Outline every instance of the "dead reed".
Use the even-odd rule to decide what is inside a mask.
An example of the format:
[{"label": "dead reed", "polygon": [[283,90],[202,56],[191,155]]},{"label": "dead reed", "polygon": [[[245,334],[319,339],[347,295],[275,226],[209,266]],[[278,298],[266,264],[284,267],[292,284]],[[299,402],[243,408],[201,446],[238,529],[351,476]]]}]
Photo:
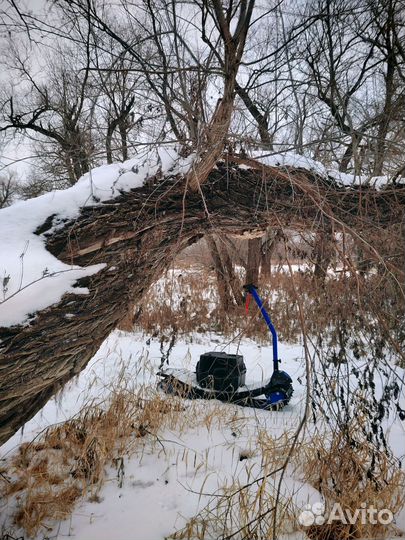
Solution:
[{"label": "dead reed", "polygon": [[[404,364],[405,358],[401,353],[405,340],[404,300],[400,293],[399,286],[395,279],[372,272],[362,276],[347,270],[332,273],[322,285],[314,278],[311,270],[295,270],[293,278],[288,267],[280,265],[279,270],[275,269],[270,277],[264,278],[260,285],[260,291],[270,312],[281,341],[294,342],[300,340],[302,334],[296,290],[299,290],[299,300],[305,319],[307,333],[319,347],[329,351],[330,361],[345,361],[348,353],[356,357],[367,356],[371,346],[376,354],[391,354],[400,365]],[[229,337],[239,334],[263,344],[268,343],[270,339],[267,328],[262,322],[257,309],[252,305],[248,317],[243,306],[233,306],[230,311],[224,311],[219,302],[214,272],[205,266],[187,266],[171,270],[149,290],[141,306],[137,306],[139,313],[136,326],[150,335],[159,336],[168,343],[173,336],[189,335],[195,332],[214,332]]]},{"label": "dead reed", "polygon": [[[398,462],[387,451],[379,450],[362,435],[363,430],[359,429],[359,422],[368,421],[363,418],[355,418],[342,430],[338,430],[325,436],[316,435],[308,442],[302,445],[297,459],[303,480],[318,490],[325,504],[325,516],[329,516],[335,504],[339,504],[344,514],[344,519],[327,520],[322,524],[313,524],[304,531],[312,540],[346,540],[364,538],[390,538],[398,533],[394,523],[383,523],[376,518],[377,512],[386,509],[394,515],[405,505],[405,474]],[[372,517],[360,515],[352,524],[347,516],[354,516],[356,511],[367,511],[367,509],[376,509]]]}]

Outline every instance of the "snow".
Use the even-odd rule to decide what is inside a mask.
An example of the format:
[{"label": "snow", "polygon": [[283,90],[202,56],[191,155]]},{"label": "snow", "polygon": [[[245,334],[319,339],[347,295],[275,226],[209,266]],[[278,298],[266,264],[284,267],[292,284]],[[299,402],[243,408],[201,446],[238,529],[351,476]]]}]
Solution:
[{"label": "snow", "polygon": [[[181,527],[208,503],[210,496],[200,496],[198,492],[213,493],[226,484],[232,484],[235,479],[246,481],[248,470],[254,467],[259,473],[262,458],[252,445],[260,428],[277,436],[297,426],[302,409],[304,389],[297,386],[291,403],[281,412],[268,412],[212,402],[199,402],[202,417],[219,407],[224,410],[225,424],[208,427],[196,421],[196,425],[179,433],[167,430],[158,434],[164,449],[158,444],[147,441],[139,454],[125,459],[125,474],[122,488],[118,486],[116,469],[108,470],[107,480],[100,494],[101,503],[86,501],[76,507],[71,519],[56,525],[51,537],[56,540],[70,534],[74,540],[161,540]],[[112,381],[123,374],[137,386],[146,385],[155,386],[157,370],[161,356],[159,340],[146,340],[145,336],[115,331],[110,335],[88,366],[75,381],[69,383],[61,395],[49,401],[43,409],[16,434],[0,448],[0,460],[11,456],[21,442],[30,441],[47,426],[70,418],[92,399],[101,400],[110,392]],[[170,356],[170,366],[191,368],[203,352],[214,349],[235,352],[236,344],[228,345],[222,336],[196,334],[176,344]],[[271,346],[262,347],[249,340],[242,340],[239,351],[244,356],[248,371],[247,383],[266,377],[272,371]],[[280,353],[284,368],[296,379],[303,376],[302,349],[300,345],[280,344]],[[0,507],[0,528],[10,526],[10,516],[14,506]],[[241,462],[239,456],[241,451],[251,452],[253,457]]]},{"label": "snow", "polygon": [[[0,448],[1,453],[7,452],[15,448],[24,441],[29,441],[49,425],[68,419],[78,412],[89,399],[88,387],[91,383],[91,395],[101,400],[109,394],[113,380],[123,369],[136,386],[156,384],[156,376],[162,355],[159,339],[149,339],[140,333],[129,333],[115,330],[104,342],[93,358],[77,378],[66,385],[62,394],[50,400],[40,412]],[[235,351],[236,344],[223,336],[215,334],[193,334],[187,338],[177,341],[170,355],[170,367],[193,368],[200,355],[208,350],[218,350],[230,353]],[[246,379],[246,383],[264,379],[272,374],[272,345],[262,346],[249,339],[245,339],[240,342],[239,351],[244,357],[248,373]],[[290,373],[293,378],[303,377],[303,345],[279,343],[279,354],[282,361],[282,368]],[[304,393],[296,389],[293,397],[295,418],[297,412],[296,406],[300,403]],[[293,410],[290,405],[283,410],[284,417]]]},{"label": "snow", "polygon": [[22,201],[0,211],[0,282],[2,286],[0,293],[0,328],[25,323],[32,314],[58,302],[65,293],[86,294],[88,289],[74,287],[75,282],[80,278],[94,274],[104,268],[103,264],[94,265],[84,268],[63,263],[46,250],[44,236],[35,234],[36,229],[42,225],[49,216],[53,216],[53,229],[61,227],[66,220],[72,220],[78,216],[82,207],[96,205],[119,196],[122,192],[141,187],[146,179],[160,171],[164,172],[181,173],[187,170],[192,158],[180,159],[174,147],[168,146],[149,153],[141,158],[134,158],[122,163],[101,166],[84,175],[75,185],[68,189],[55,191],[27,201]]},{"label": "snow", "polygon": [[[346,187],[363,185],[373,187],[377,189],[382,189],[391,182],[388,176],[369,177],[364,175],[358,175],[345,173],[327,167],[321,163],[305,156],[292,152],[277,153],[271,154],[260,151],[253,151],[250,156],[268,166],[277,167],[295,167],[304,169],[315,173],[321,176],[332,178],[339,184]],[[403,177],[398,182],[405,180]],[[244,165],[245,169],[250,166]]]},{"label": "snow", "polygon": [[[38,533],[36,540],[52,537],[56,540],[69,536],[74,540],[162,540],[184,526],[188,520],[213,502],[211,494],[238,481],[244,483],[263,474],[263,460],[267,459],[256,443],[260,432],[274,438],[295,431],[304,410],[305,392],[305,378],[303,345],[281,343],[279,348],[283,368],[292,376],[294,383],[294,394],[290,403],[282,412],[269,412],[206,401],[184,402],[185,408],[196,407],[195,424],[174,431],[166,428],[158,434],[160,440],[145,437],[139,450],[130,457],[124,456],[124,476],[120,485],[116,468],[110,467],[98,502],[84,499],[75,509],[70,519],[52,524],[55,528]],[[31,440],[49,425],[69,419],[91,400],[102,401],[109,393],[114,380],[121,378],[131,382],[134,388],[155,387],[157,370],[161,359],[160,341],[140,334],[115,331],[107,339],[85,370],[65,387],[63,393],[53,399],[11,439],[0,448],[0,462],[10,458],[21,442]],[[193,334],[176,343],[170,355],[170,366],[192,368],[201,353],[214,349],[236,352],[237,343],[215,334]],[[251,340],[243,339],[238,346],[247,366],[247,383],[264,378],[271,372],[272,346],[260,346]],[[301,509],[307,504],[323,501],[320,494],[309,485],[302,482],[294,470],[287,469],[283,482],[283,497],[290,497],[294,508]],[[403,457],[404,427],[392,416],[387,422],[386,432],[396,456]],[[0,530],[11,527],[11,515],[16,504],[15,500],[0,509]],[[296,530],[282,539],[296,540],[306,537]],[[403,511],[397,518],[397,525],[402,529],[405,525],[405,515]],[[211,423],[200,420],[205,416],[215,418]],[[312,425],[308,423],[307,436],[311,436]],[[238,459],[242,452],[249,457],[245,460]],[[270,480],[276,485],[279,475]],[[12,531],[16,537],[24,532]]]}]

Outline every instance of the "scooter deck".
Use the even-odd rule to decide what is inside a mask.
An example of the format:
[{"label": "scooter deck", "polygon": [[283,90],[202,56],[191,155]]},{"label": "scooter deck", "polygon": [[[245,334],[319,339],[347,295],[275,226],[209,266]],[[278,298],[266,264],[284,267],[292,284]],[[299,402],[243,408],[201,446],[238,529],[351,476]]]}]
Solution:
[{"label": "scooter deck", "polygon": [[162,379],[157,386],[165,392],[165,393],[179,395],[184,398],[189,399],[217,399],[221,401],[234,403],[238,405],[270,410],[280,410],[285,404],[283,401],[275,404],[269,404],[264,395],[270,383],[270,378],[242,386],[233,392],[218,391],[210,388],[203,388],[197,382],[196,373],[183,368],[167,368],[158,372],[158,374]]}]

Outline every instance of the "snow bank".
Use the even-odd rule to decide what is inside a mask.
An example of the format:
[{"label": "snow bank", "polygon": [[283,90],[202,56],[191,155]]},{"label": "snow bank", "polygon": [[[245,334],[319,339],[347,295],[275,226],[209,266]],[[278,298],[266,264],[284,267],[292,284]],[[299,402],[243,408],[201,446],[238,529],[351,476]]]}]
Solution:
[{"label": "snow bank", "polygon": [[0,292],[0,328],[25,323],[36,312],[58,302],[65,293],[86,294],[89,290],[73,286],[78,279],[95,273],[104,268],[103,264],[94,265],[84,268],[63,263],[46,250],[44,236],[35,234],[36,230],[42,225],[49,216],[53,216],[54,228],[62,226],[65,221],[74,219],[78,216],[82,207],[96,205],[119,196],[123,192],[142,186],[145,180],[159,171],[177,173],[186,171],[190,164],[191,157],[186,160],[180,159],[174,147],[159,148],[142,159],[136,158],[118,164],[104,165],[94,169],[85,175],[71,188],[52,192],[30,200],[22,201],[0,211],[0,284],[2,288]]}]

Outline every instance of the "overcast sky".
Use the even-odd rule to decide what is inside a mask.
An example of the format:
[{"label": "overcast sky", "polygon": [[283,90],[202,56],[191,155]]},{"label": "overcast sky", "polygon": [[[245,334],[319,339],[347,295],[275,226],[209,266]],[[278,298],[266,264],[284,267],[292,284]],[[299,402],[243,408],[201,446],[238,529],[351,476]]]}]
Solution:
[{"label": "overcast sky", "polygon": [[[1,144],[0,149],[0,174],[6,169],[10,169],[16,172],[20,176],[25,176],[30,168],[31,156],[32,152],[29,143],[21,137],[11,141],[6,145]],[[0,57],[4,57],[4,49],[7,45],[6,41],[9,35],[13,36],[13,28],[11,25],[12,20],[18,18],[18,14],[9,0],[0,0],[0,22],[1,26],[0,53]],[[21,13],[29,12],[32,14],[39,15],[43,14],[49,1],[45,0],[16,0],[15,2]],[[9,74],[7,68],[1,64],[0,75],[0,82],[6,82],[9,78]]]}]

